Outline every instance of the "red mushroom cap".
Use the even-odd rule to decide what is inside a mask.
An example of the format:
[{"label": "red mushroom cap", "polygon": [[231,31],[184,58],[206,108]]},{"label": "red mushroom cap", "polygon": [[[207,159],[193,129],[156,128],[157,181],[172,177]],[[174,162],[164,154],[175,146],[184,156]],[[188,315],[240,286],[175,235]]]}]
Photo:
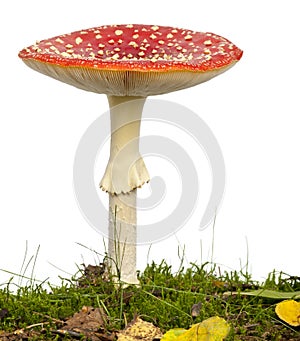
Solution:
[{"label": "red mushroom cap", "polygon": [[112,25],[92,28],[54,37],[37,43],[20,51],[19,56],[29,66],[35,70],[57,79],[85,90],[113,95],[120,95],[143,96],[160,94],[185,88],[201,83],[225,71],[236,63],[242,57],[242,51],[228,40],[216,34],[198,32],[170,27],[145,25]]}]

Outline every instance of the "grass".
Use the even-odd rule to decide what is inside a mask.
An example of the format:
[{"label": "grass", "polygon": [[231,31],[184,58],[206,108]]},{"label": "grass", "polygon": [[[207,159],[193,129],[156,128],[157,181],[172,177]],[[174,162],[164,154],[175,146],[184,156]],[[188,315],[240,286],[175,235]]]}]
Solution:
[{"label": "grass", "polygon": [[[0,286],[0,339],[11,340],[16,340],[16,330],[26,334],[26,340],[61,340],[80,339],[77,335],[74,339],[71,335],[63,336],[55,333],[66,320],[85,306],[90,306],[101,309],[106,317],[103,329],[107,335],[121,329],[137,315],[159,327],[163,332],[176,327],[188,328],[192,324],[217,315],[229,322],[231,326],[231,332],[226,340],[300,340],[300,329],[289,327],[279,320],[274,311],[276,301],[259,297],[242,296],[241,292],[250,289],[262,288],[283,291],[295,291],[300,290],[300,283],[299,278],[275,272],[271,272],[264,283],[258,283],[252,280],[250,275],[241,271],[234,271],[221,273],[217,266],[212,266],[209,262],[201,265],[192,264],[186,269],[182,265],[178,271],[174,271],[164,260],[160,264],[149,264],[143,272],[139,274],[140,287],[130,286],[126,288],[116,285],[105,271],[103,265],[83,267],[72,279],[62,279],[62,284],[58,287],[54,287],[49,283],[38,283],[29,277],[27,285],[20,285],[16,290],[12,280]],[[194,312],[193,317],[191,313],[192,306]],[[89,339],[82,336],[81,340]],[[23,272],[22,279],[26,279]]]}]

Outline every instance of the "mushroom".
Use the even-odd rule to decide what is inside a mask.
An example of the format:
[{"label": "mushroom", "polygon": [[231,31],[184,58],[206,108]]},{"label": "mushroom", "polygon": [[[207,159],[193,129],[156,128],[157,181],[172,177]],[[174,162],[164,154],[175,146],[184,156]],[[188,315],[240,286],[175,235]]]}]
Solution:
[{"label": "mushroom", "polygon": [[109,193],[109,234],[108,257],[113,274],[118,274],[121,281],[131,284],[137,284],[136,265],[136,201],[137,189],[149,180],[149,175],[139,150],[140,122],[144,103],[147,96],[163,94],[194,86],[210,79],[228,70],[242,57],[242,51],[228,40],[216,34],[199,32],[171,27],[151,25],[130,25],[102,26],[79,31],[40,41],[35,44],[20,51],[19,56],[29,67],[41,73],[84,90],[107,95],[111,118],[111,135],[110,156],[106,170],[100,184],[101,189]]}]

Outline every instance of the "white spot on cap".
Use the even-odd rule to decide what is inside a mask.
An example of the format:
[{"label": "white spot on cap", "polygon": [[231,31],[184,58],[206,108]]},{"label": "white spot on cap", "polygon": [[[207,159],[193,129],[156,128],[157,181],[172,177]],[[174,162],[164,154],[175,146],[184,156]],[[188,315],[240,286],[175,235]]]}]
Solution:
[{"label": "white spot on cap", "polygon": [[82,43],[83,41],[81,37],[77,37],[75,40],[76,44],[78,45]]},{"label": "white spot on cap", "polygon": [[94,37],[97,39],[101,39],[103,37],[99,34],[98,34]]},{"label": "white spot on cap", "polygon": [[62,43],[63,45],[64,41],[60,38],[57,38],[55,41],[59,43]]},{"label": "white spot on cap", "polygon": [[185,36],[184,39],[187,40],[191,40],[192,38],[193,37],[189,34]]},{"label": "white spot on cap", "polygon": [[67,57],[68,58],[72,56],[70,54],[66,52],[62,52],[61,55],[63,57]]},{"label": "white spot on cap", "polygon": [[204,45],[208,46],[211,45],[212,45],[212,44],[211,40],[206,40],[205,42],[204,40]]},{"label": "white spot on cap", "polygon": [[123,31],[121,30],[116,30],[115,33],[118,37],[119,36],[123,34]]},{"label": "white spot on cap", "polygon": [[135,42],[131,41],[131,43],[130,41],[128,45],[132,46],[136,48],[138,47],[138,44]]},{"label": "white spot on cap", "polygon": [[119,59],[119,54],[117,53],[115,54],[111,57],[111,58],[115,60]]},{"label": "white spot on cap", "polygon": [[167,36],[168,40],[169,39],[173,38],[173,34],[169,33]]},{"label": "white spot on cap", "polygon": [[155,25],[150,28],[155,31],[159,30],[159,27]]}]

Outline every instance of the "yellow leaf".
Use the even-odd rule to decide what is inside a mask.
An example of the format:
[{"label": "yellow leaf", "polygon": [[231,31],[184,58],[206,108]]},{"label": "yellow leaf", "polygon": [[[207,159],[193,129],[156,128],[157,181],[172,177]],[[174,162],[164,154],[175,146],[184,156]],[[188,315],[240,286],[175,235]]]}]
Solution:
[{"label": "yellow leaf", "polygon": [[160,341],[222,341],[228,335],[230,328],[228,324],[225,320],[221,318],[216,316],[217,317],[212,317],[197,324],[193,325],[190,329],[185,331],[181,329],[173,329],[167,332]]},{"label": "yellow leaf", "polygon": [[300,303],[294,300],[284,300],[276,305],[275,311],[279,318],[284,321],[290,325],[295,327],[300,326]]},{"label": "yellow leaf", "polygon": [[178,340],[178,336],[186,332],[186,329],[178,328],[174,328],[176,329],[172,329],[166,332],[161,339],[161,341],[176,341]]},{"label": "yellow leaf", "polygon": [[209,337],[211,337],[207,340],[212,341],[221,341],[225,339],[228,334],[230,330],[230,326],[229,325],[224,319],[217,316],[216,317],[212,317],[203,321],[202,321],[201,325],[207,329]]}]

